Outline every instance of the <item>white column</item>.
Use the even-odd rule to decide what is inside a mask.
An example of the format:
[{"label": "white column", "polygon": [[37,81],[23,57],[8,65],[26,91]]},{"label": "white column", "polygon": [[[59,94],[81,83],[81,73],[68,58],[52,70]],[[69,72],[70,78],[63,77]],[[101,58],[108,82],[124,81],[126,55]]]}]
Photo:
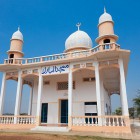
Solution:
[{"label": "white column", "polygon": [[72,123],[72,97],[73,83],[73,79],[72,70],[71,67],[68,75],[68,123],[69,129],[71,127]]},{"label": "white column", "polygon": [[41,67],[39,70],[39,77],[38,88],[38,92],[37,105],[37,115],[36,113],[37,121],[37,125],[40,125],[41,117],[41,99],[42,95],[43,83],[43,77],[41,73]]},{"label": "white column", "polygon": [[99,68],[99,63],[98,62],[94,62],[95,70],[96,86],[96,92],[97,104],[98,116],[101,116],[102,115],[101,111],[102,113],[101,108],[101,95],[100,82]]},{"label": "white column", "polygon": [[127,116],[129,116],[128,107],[127,97],[126,88],[126,84],[125,77],[124,68],[123,61],[124,60],[120,59],[118,61],[120,68],[120,94],[121,98],[122,110],[122,115]]},{"label": "white column", "polygon": [[31,87],[30,92],[29,102],[28,115],[31,115],[32,107],[32,101],[33,91],[33,87]]},{"label": "white column", "polygon": [[[20,69],[18,72],[18,78],[17,89],[16,98],[15,109],[14,116],[20,115],[20,111],[21,101],[22,87],[22,77],[21,76],[22,72]],[[17,119],[15,116],[14,123],[15,125],[17,123]]]},{"label": "white column", "polygon": [[103,82],[103,78],[101,74],[100,75],[99,77],[100,79],[99,83],[100,81],[100,93],[103,93],[99,96],[101,96],[101,113],[104,117],[105,113],[106,108],[105,110],[106,107],[105,102],[104,87]]},{"label": "white column", "polygon": [[6,80],[6,72],[4,72],[3,75],[1,88],[0,101],[0,115],[3,115],[4,101],[5,94]]}]

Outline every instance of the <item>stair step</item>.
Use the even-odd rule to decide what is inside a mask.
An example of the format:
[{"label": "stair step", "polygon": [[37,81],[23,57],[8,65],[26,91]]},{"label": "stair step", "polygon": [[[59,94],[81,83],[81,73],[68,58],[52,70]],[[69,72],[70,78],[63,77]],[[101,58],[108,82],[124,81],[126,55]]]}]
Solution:
[{"label": "stair step", "polygon": [[37,126],[37,127],[30,129],[33,131],[47,131],[60,132],[69,132],[69,128],[67,127],[55,127],[41,126]]}]

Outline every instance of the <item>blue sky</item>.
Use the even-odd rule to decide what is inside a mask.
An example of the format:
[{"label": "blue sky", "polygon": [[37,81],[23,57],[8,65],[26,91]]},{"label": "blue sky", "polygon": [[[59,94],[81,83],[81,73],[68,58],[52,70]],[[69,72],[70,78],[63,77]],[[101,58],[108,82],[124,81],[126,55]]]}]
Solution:
[{"label": "blue sky", "polygon": [[[24,41],[23,52],[25,53],[25,57],[30,57],[39,56],[58,53],[62,53],[65,47],[64,44],[67,37],[72,33],[77,30],[75,25],[78,21],[82,23],[81,29],[88,33],[92,39],[93,43],[93,47],[97,45],[94,40],[98,35],[98,30],[97,28],[99,16],[103,13],[104,6],[106,6],[107,12],[111,14],[115,23],[115,32],[119,37],[118,44],[120,44],[121,48],[131,50],[131,54],[127,77],[127,90],[128,96],[129,106],[132,106],[132,100],[136,95],[137,89],[140,89],[140,71],[139,73],[140,47],[139,43],[140,37],[140,18],[139,9],[140,1],[138,0],[133,1],[131,0],[92,0],[29,0],[0,0],[0,10],[1,8],[0,17],[0,63],[3,63],[3,61],[7,56],[6,51],[9,51],[10,39],[12,35],[16,30],[19,25],[24,36]],[[5,105],[5,111],[9,111],[13,112],[14,106],[16,87],[16,83],[14,82],[8,81],[7,84],[8,89],[6,91],[6,103],[9,102],[11,107]],[[23,95],[22,111],[24,112],[27,111],[27,107],[26,102],[28,100],[28,96],[29,88],[25,86],[24,88]],[[119,98],[114,95],[113,102],[113,109],[116,106],[121,106],[118,103]],[[1,80],[1,74],[0,77]]]}]

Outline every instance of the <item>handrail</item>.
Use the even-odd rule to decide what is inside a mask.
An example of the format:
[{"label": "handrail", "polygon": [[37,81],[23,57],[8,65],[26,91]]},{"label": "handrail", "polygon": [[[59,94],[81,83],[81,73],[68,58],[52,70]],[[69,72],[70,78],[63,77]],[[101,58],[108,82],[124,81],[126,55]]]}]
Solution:
[{"label": "handrail", "polygon": [[13,116],[9,115],[11,116],[5,115],[4,116],[0,116],[0,124],[15,124],[15,120],[16,120],[16,124],[36,124],[36,116],[23,116],[25,115],[17,116]]},{"label": "handrail", "polygon": [[108,115],[106,116],[72,116],[72,125],[75,126],[118,126],[123,127],[130,126],[130,124],[129,117],[123,116],[118,116]]},{"label": "handrail", "polygon": [[70,52],[66,53],[63,53],[51,55],[37,57],[29,58],[17,58],[13,59],[13,58],[6,59],[4,60],[4,64],[28,64],[37,63],[49,61],[59,60],[66,59],[81,57],[86,57],[93,54],[94,53],[99,52],[97,51],[112,50],[119,49],[120,47],[121,46],[114,42],[112,43],[100,44],[95,47],[91,49],[79,51]]}]

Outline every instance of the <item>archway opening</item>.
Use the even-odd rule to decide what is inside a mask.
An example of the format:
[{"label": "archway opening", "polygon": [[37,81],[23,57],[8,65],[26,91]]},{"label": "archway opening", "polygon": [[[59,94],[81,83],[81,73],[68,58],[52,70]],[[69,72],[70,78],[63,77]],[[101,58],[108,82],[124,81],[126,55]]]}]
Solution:
[{"label": "archway opening", "polygon": [[29,85],[25,84],[23,86],[22,92],[21,101],[20,114],[23,115],[28,115],[29,109],[30,95],[31,87]]},{"label": "archway opening", "polygon": [[112,113],[112,114],[117,115],[122,115],[121,106],[121,104],[120,95],[116,94],[112,94],[111,97],[111,105],[112,109],[111,107]]},{"label": "archway opening", "polygon": [[15,107],[16,97],[17,85],[17,81],[13,80],[6,80],[6,88],[4,101],[4,105],[3,114],[6,115],[14,115]]}]

